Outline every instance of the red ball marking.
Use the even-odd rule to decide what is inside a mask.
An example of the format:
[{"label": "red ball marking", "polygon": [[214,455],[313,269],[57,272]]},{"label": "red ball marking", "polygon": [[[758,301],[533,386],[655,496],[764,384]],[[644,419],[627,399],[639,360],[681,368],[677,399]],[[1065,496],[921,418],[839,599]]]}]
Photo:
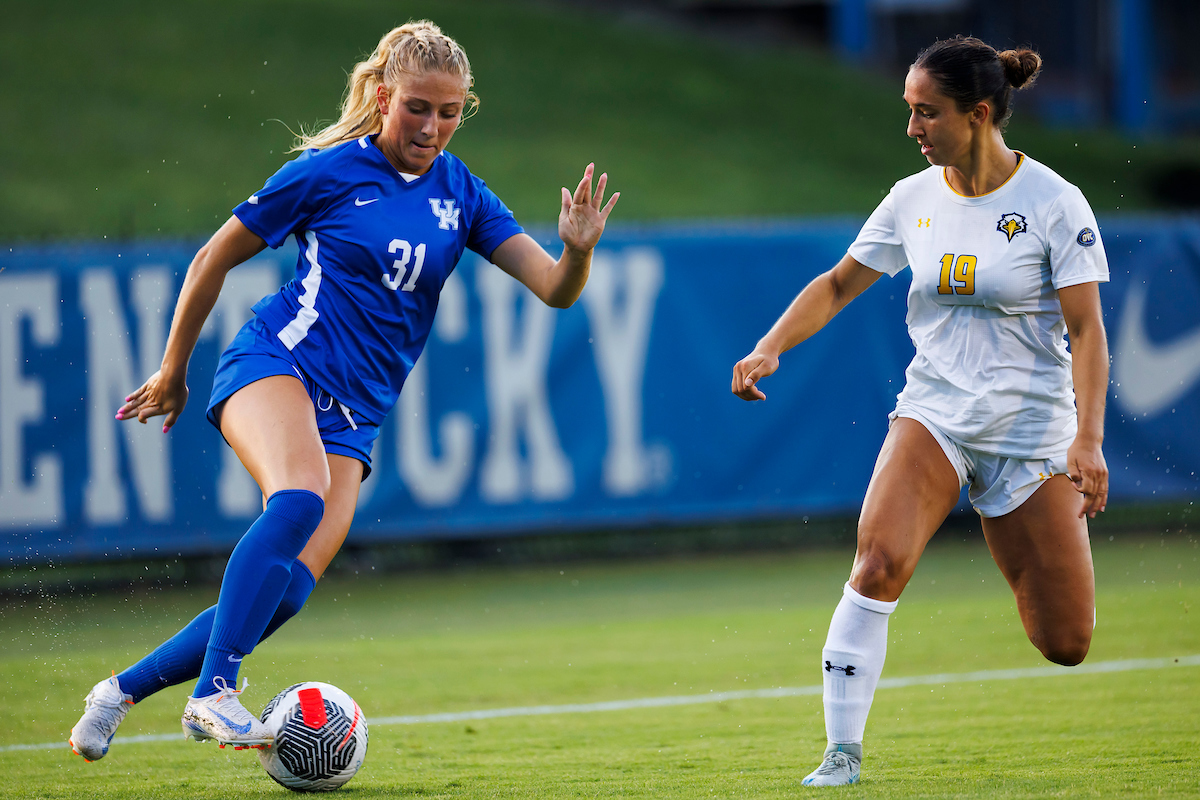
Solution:
[{"label": "red ball marking", "polygon": [[326,724],[327,718],[323,698],[318,688],[309,688],[298,691],[298,695],[303,724],[308,727],[316,729],[320,728]]},{"label": "red ball marking", "polygon": [[353,720],[349,730],[341,742],[336,749],[339,751],[343,749],[352,736],[360,717],[360,710],[356,703],[354,703],[354,710],[355,712]]}]

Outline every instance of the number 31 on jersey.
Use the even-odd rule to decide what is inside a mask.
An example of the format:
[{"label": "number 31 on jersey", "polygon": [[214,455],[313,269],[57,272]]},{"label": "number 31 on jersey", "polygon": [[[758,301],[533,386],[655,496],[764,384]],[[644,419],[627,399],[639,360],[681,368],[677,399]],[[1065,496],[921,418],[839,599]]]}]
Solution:
[{"label": "number 31 on jersey", "polygon": [[973,295],[975,290],[975,274],[977,263],[977,257],[973,255],[959,255],[956,259],[954,254],[947,253],[941,259],[941,270],[937,293],[942,294]]},{"label": "number 31 on jersey", "polygon": [[[388,246],[388,253],[400,255],[394,260],[391,269],[394,270],[394,275],[390,272],[382,273],[381,283],[393,291],[398,289],[407,292],[412,292],[421,273],[426,252],[426,243],[418,243],[415,248],[406,240],[393,239]],[[415,256],[415,262],[406,282],[405,278],[409,263]]]}]

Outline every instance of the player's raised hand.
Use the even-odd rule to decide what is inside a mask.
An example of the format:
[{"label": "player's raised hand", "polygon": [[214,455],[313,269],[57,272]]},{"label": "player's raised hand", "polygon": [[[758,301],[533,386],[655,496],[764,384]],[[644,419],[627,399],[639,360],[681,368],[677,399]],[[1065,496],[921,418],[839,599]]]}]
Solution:
[{"label": "player's raised hand", "polygon": [[734,394],[747,401],[766,400],[766,395],[756,385],[758,380],[774,373],[778,367],[778,356],[763,352],[757,349],[734,365],[731,390]]},{"label": "player's raised hand", "polygon": [[594,248],[602,233],[609,214],[620,196],[616,191],[604,205],[604,195],[607,183],[607,173],[600,175],[594,194],[592,188],[594,164],[589,164],[573,195],[566,187],[562,188],[562,205],[558,226],[559,236],[568,248],[578,251],[589,251]]},{"label": "player's raised hand", "polygon": [[153,375],[138,389],[127,397],[125,404],[116,412],[116,419],[121,420],[136,418],[144,425],[151,417],[166,415],[163,428],[164,434],[174,425],[186,404],[189,393],[185,380],[169,380],[163,376],[160,370]]},{"label": "player's raised hand", "polygon": [[1084,496],[1084,502],[1077,516],[1094,518],[1097,512],[1105,511],[1108,491],[1108,469],[1099,443],[1080,442],[1077,438],[1068,449],[1068,475],[1077,491]]}]

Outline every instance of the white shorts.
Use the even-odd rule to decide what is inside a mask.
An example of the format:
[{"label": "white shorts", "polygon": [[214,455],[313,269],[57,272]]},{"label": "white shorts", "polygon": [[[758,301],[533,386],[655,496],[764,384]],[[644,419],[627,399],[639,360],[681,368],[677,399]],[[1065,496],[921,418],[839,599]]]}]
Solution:
[{"label": "white shorts", "polygon": [[1024,460],[992,454],[969,448],[952,439],[926,418],[908,408],[899,408],[889,416],[889,424],[898,417],[910,418],[922,424],[933,436],[940,446],[957,474],[960,487],[969,483],[969,500],[981,517],[990,518],[1002,516],[1013,511],[1032,496],[1042,482],[1057,474],[1067,474],[1068,468],[1066,452],[1044,460]]}]

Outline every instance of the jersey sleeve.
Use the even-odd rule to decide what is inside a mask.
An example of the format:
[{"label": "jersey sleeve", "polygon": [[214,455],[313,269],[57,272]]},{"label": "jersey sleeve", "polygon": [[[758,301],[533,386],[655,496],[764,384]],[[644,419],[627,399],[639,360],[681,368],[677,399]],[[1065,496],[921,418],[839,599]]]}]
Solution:
[{"label": "jersey sleeve", "polygon": [[1105,282],[1109,280],[1109,271],[1105,252],[1094,215],[1082,193],[1077,187],[1071,186],[1059,196],[1051,207],[1047,227],[1047,243],[1051,273],[1051,282],[1055,290],[1087,282]]},{"label": "jersey sleeve", "polygon": [[898,228],[894,211],[894,191],[888,194],[864,224],[857,237],[848,250],[848,254],[862,265],[893,277],[908,265],[908,259],[903,246]]},{"label": "jersey sleeve", "polygon": [[496,247],[512,236],[523,232],[523,228],[517,223],[512,213],[496,194],[489,189],[483,181],[473,177],[476,183],[478,194],[477,208],[472,216],[471,227],[467,242],[468,248],[489,260]]},{"label": "jersey sleeve", "polygon": [[324,175],[311,155],[313,151],[308,151],[278,170],[259,191],[233,209],[233,213],[247,228],[267,242],[270,247],[277,248],[295,231],[304,229],[311,218],[326,205],[333,181]]}]

